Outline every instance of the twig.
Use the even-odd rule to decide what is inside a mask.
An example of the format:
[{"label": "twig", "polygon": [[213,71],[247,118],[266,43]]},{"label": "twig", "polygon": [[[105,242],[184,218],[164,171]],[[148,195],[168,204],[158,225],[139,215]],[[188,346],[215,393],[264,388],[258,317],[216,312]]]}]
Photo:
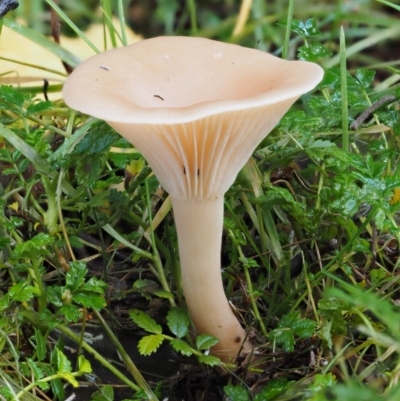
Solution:
[{"label": "twig", "polygon": [[356,130],[367,118],[377,110],[383,106],[387,104],[391,103],[396,100],[396,96],[392,95],[388,95],[384,96],[374,103],[363,112],[362,112],[356,120],[351,123],[350,127],[352,130]]}]

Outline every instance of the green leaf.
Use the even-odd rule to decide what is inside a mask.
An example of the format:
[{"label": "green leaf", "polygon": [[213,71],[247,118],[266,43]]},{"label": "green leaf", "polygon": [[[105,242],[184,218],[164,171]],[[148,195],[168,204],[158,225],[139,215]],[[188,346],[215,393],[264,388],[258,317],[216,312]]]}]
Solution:
[{"label": "green leaf", "polygon": [[77,294],[73,295],[73,300],[77,303],[82,305],[88,308],[92,308],[97,310],[102,308],[106,306],[106,302],[104,298],[104,297],[95,294],[80,292]]},{"label": "green leaf", "polygon": [[32,372],[35,379],[36,380],[40,380],[44,376],[43,372],[37,363],[36,363],[30,358],[28,358],[27,361],[31,371]]},{"label": "green leaf", "polygon": [[62,377],[67,381],[74,387],[79,387],[79,383],[78,382],[75,378],[71,373],[62,373]]},{"label": "green leaf", "polygon": [[107,284],[103,281],[95,277],[91,277],[87,282],[83,284],[80,288],[81,291],[92,292],[102,295],[104,295],[107,287]]},{"label": "green leaf", "polygon": [[285,378],[280,378],[278,379],[274,379],[270,380],[262,390],[254,397],[254,401],[269,401],[274,399],[285,391],[293,385],[294,381],[289,381]]},{"label": "green leaf", "polygon": [[174,299],[174,295],[171,292],[163,290],[157,290],[152,293],[158,297],[168,299]]},{"label": "green leaf", "polygon": [[23,103],[27,100],[27,96],[25,96],[19,91],[11,86],[2,85],[0,88],[0,109],[6,109],[11,110],[19,114],[23,113],[22,112]]},{"label": "green leaf", "polygon": [[153,319],[145,313],[139,310],[135,309],[129,311],[129,315],[134,322],[141,328],[148,332],[156,334],[161,334],[162,330],[161,326],[156,323],[154,319]]},{"label": "green leaf", "polygon": [[387,277],[387,273],[384,269],[380,268],[376,269],[374,269],[370,271],[370,275],[371,281],[374,286],[376,286],[382,283],[382,279],[383,280]]},{"label": "green leaf", "polygon": [[301,60],[312,61],[316,61],[321,58],[326,57],[331,55],[331,52],[326,48],[324,46],[317,42],[311,42],[308,47],[306,46],[301,46],[298,50],[298,58]]},{"label": "green leaf", "polygon": [[51,389],[53,393],[57,398],[59,400],[65,400],[66,398],[63,383],[61,379],[55,379],[50,382]]},{"label": "green leaf", "polygon": [[101,153],[108,149],[108,147],[121,137],[108,125],[102,121],[98,121],[90,127],[87,133],[83,137],[81,141],[75,146],[73,153],[82,153],[85,155],[92,155]]},{"label": "green leaf", "polygon": [[[306,38],[320,36],[321,32],[317,26],[316,21],[314,18],[310,18],[312,19],[308,19],[304,24],[302,21],[296,19],[292,19],[291,28],[291,30],[299,35],[304,37]],[[287,19],[282,19],[284,20],[280,20],[277,24],[280,26],[286,27],[287,25]]]},{"label": "green leaf", "polygon": [[35,335],[33,338],[35,345],[36,354],[39,361],[43,361],[45,359],[47,351],[45,338],[44,337],[40,330],[39,330],[35,328]]},{"label": "green leaf", "polygon": [[114,392],[113,387],[109,385],[104,385],[106,386],[101,387],[99,391],[94,392],[92,395],[91,401],[114,401]]},{"label": "green leaf", "polygon": [[75,305],[71,304],[67,304],[62,306],[59,311],[60,315],[65,317],[69,322],[76,322],[82,317],[82,313],[79,307]]},{"label": "green leaf", "polygon": [[207,334],[201,334],[196,337],[196,345],[197,349],[202,350],[207,350],[218,343],[219,341],[219,339]]},{"label": "green leaf", "polygon": [[167,315],[167,320],[168,326],[170,330],[176,337],[181,338],[185,336],[188,332],[189,324],[190,326],[190,321],[189,317],[185,311],[180,308],[177,307],[170,309]]},{"label": "green leaf", "polygon": [[40,233],[31,239],[18,244],[16,246],[13,252],[12,257],[18,259],[25,257],[29,257],[37,259],[38,256],[47,255],[51,252],[50,244],[51,246],[55,240],[50,234]]},{"label": "green leaf", "polygon": [[78,359],[78,365],[80,374],[81,373],[91,373],[92,371],[91,365],[89,361],[82,355],[80,355]]},{"label": "green leaf", "polygon": [[166,338],[161,334],[153,334],[144,337],[139,341],[138,348],[141,355],[149,355],[157,350],[164,340]]},{"label": "green leaf", "polygon": [[56,350],[57,360],[57,369],[58,373],[65,374],[63,373],[68,373],[72,371],[71,364],[67,357],[65,355],[61,350],[57,348]]},{"label": "green leaf", "polygon": [[375,76],[375,72],[376,71],[365,68],[360,68],[356,70],[355,76],[363,88],[366,89],[370,87],[372,83]]},{"label": "green leaf", "polygon": [[294,331],[289,328],[284,328],[280,329],[275,329],[271,331],[269,337],[272,341],[276,341],[276,343],[281,344],[286,352],[292,352],[294,349],[294,343],[295,345],[294,336]]},{"label": "green leaf", "polygon": [[307,319],[302,319],[297,312],[291,312],[280,320],[278,324],[278,328],[271,331],[269,336],[271,340],[283,345],[284,350],[291,353],[294,349],[295,340],[295,336],[305,339],[311,337],[314,333],[317,326],[317,322]]},{"label": "green leaf", "polygon": [[210,366],[217,366],[221,365],[221,363],[220,359],[214,356],[210,355],[202,355],[198,357],[199,362],[203,363]]},{"label": "green leaf", "polygon": [[235,385],[229,384],[223,387],[223,389],[225,394],[228,398],[228,401],[249,401],[250,399],[249,395],[248,390],[239,385],[233,386]]},{"label": "green leaf", "polygon": [[66,273],[66,287],[73,291],[77,290],[84,282],[85,277],[88,271],[85,263],[83,262],[72,262],[68,265],[70,270]]},{"label": "green leaf", "polygon": [[38,101],[40,102],[32,103],[26,108],[26,116],[37,113],[40,113],[48,109],[52,106],[52,103],[49,101]]},{"label": "green leaf", "polygon": [[172,339],[170,342],[171,345],[175,351],[180,353],[185,356],[189,356],[193,354],[193,352],[190,346],[184,341],[180,339]]},{"label": "green leaf", "polygon": [[40,290],[34,286],[30,286],[28,281],[24,281],[13,285],[9,290],[8,293],[11,299],[22,302],[27,301],[31,299],[36,296],[40,295]]}]

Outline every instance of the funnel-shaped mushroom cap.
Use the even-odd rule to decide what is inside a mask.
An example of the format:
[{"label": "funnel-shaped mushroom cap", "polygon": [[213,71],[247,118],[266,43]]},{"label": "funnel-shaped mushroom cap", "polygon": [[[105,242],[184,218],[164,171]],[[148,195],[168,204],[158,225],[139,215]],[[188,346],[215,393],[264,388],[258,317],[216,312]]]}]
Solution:
[{"label": "funnel-shaped mushroom cap", "polygon": [[65,84],[63,92],[66,103],[72,108],[105,120],[123,136],[137,147],[148,161],[154,172],[171,196],[178,199],[214,199],[223,195],[258,144],[273,128],[279,120],[298,97],[314,88],[324,75],[322,69],[316,64],[300,61],[285,61],[261,51],[201,38],[181,37],[160,37],[142,41],[121,49],[111,50],[88,59],[73,72]]}]

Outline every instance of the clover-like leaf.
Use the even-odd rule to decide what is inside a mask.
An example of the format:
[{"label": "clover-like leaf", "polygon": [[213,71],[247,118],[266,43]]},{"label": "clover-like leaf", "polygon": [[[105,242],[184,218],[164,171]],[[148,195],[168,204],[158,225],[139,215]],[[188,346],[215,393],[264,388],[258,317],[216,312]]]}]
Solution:
[{"label": "clover-like leaf", "polygon": [[144,337],[139,341],[138,348],[141,355],[145,355],[145,356],[149,355],[157,350],[164,340],[166,338],[161,334],[153,334]]},{"label": "clover-like leaf", "polygon": [[175,351],[181,353],[182,355],[189,356],[193,354],[193,352],[190,346],[184,341],[178,338],[176,339],[172,339],[170,342],[171,345]]},{"label": "clover-like leaf", "polygon": [[190,324],[190,320],[188,315],[183,309],[175,307],[168,312],[167,317],[168,326],[170,330],[176,337],[181,338],[185,336],[188,332],[188,329]]},{"label": "clover-like leaf", "polygon": [[218,343],[219,341],[219,339],[207,334],[201,334],[196,337],[196,345],[199,350],[207,350]]},{"label": "clover-like leaf", "polygon": [[161,334],[162,330],[161,326],[156,323],[154,319],[153,319],[145,313],[139,310],[135,309],[129,311],[129,315],[134,322],[140,327],[146,331],[152,333],[157,334]]}]

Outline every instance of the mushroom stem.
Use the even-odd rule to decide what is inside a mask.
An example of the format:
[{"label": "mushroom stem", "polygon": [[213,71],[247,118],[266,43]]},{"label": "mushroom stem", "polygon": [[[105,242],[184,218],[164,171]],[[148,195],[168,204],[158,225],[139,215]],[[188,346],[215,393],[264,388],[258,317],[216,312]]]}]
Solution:
[{"label": "mushroom stem", "polygon": [[196,201],[171,198],[174,212],[174,216],[177,229],[183,289],[189,312],[198,334],[209,334],[219,339],[219,343],[212,348],[212,353],[224,362],[233,363],[240,354],[248,353],[252,347],[248,340],[244,341],[246,334],[233,312],[225,295],[221,273],[221,249],[223,222],[223,195],[214,200],[208,200]]}]

